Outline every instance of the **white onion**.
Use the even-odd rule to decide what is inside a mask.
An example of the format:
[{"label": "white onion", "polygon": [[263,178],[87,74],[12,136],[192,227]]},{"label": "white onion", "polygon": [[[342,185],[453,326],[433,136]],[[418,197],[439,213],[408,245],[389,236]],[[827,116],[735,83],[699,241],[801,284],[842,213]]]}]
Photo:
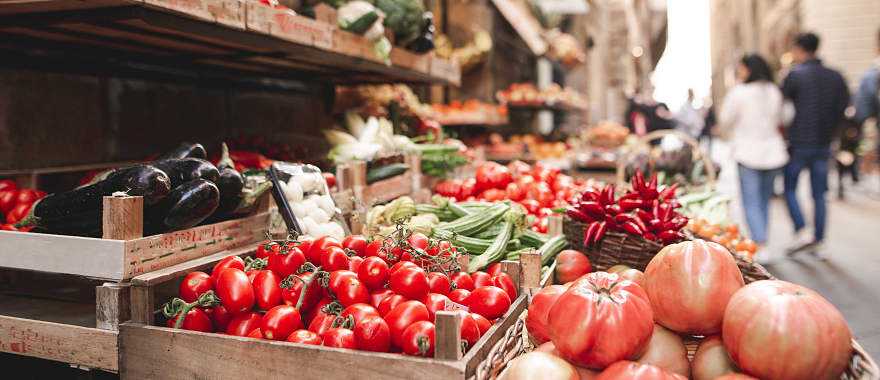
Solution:
[{"label": "white onion", "polygon": [[315,222],[320,224],[329,222],[332,216],[326,212],[321,208],[312,208],[307,210],[308,216],[314,220]]},{"label": "white onion", "polygon": [[281,187],[284,192],[286,198],[291,202],[301,202],[303,198],[303,190],[299,183],[293,179],[296,177],[292,177],[287,183],[280,182]]}]

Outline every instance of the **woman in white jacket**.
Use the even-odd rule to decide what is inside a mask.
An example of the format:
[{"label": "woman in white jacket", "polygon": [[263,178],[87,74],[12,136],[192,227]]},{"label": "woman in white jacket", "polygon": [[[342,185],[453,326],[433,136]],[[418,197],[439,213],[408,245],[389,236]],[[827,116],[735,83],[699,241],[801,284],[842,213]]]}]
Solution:
[{"label": "woman in white jacket", "polygon": [[719,117],[719,128],[722,135],[728,136],[732,147],[733,158],[738,164],[742,201],[751,238],[759,245],[758,261],[766,261],[766,253],[761,253],[767,241],[768,214],[769,200],[772,195],[774,180],[788,160],[786,145],[780,130],[783,119],[783,97],[778,87],[774,82],[772,72],[766,61],[757,54],[748,54],[741,59],[736,70],[738,83],[725,97]]}]

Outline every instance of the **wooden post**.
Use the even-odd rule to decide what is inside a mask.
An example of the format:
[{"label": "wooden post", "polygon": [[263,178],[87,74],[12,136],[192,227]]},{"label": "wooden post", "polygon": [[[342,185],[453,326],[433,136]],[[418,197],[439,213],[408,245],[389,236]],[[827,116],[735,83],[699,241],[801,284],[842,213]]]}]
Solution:
[{"label": "wooden post", "polygon": [[509,275],[512,279],[514,283],[517,288],[522,288],[522,277],[521,264],[515,261],[509,260],[502,260],[501,263],[501,271]]},{"label": "wooden post", "polygon": [[103,209],[102,230],[104,239],[130,240],[143,237],[143,197],[139,196],[105,196],[103,199]]},{"label": "wooden post", "polygon": [[130,319],[130,285],[126,283],[125,284],[113,283],[106,283],[96,287],[96,327],[100,329],[118,331],[119,324]]},{"label": "wooden post", "polygon": [[434,355],[435,359],[446,360],[460,360],[462,357],[461,344],[461,333],[460,331],[462,319],[461,313],[449,311],[437,311],[435,315],[435,351]]},{"label": "wooden post", "polygon": [[555,214],[548,217],[548,235],[552,237],[564,234],[563,223],[563,216]]},{"label": "wooden post", "polygon": [[521,254],[520,262],[522,277],[521,285],[523,289],[536,288],[540,287],[541,277],[541,255],[534,250],[529,252]]},{"label": "wooden post", "polygon": [[154,324],[154,297],[153,288],[150,286],[133,285],[130,289],[130,300],[131,298],[130,317],[133,322],[149,325]]},{"label": "wooden post", "polygon": [[421,188],[422,183],[421,166],[421,156],[417,154],[408,154],[405,158],[410,168],[409,170],[411,174],[411,185],[412,187],[411,194],[416,195]]},{"label": "wooden post", "polygon": [[[337,192],[340,192],[354,188],[353,187],[353,182],[351,166],[347,164],[341,164],[336,167]],[[326,6],[325,4],[321,4],[318,6]]]}]

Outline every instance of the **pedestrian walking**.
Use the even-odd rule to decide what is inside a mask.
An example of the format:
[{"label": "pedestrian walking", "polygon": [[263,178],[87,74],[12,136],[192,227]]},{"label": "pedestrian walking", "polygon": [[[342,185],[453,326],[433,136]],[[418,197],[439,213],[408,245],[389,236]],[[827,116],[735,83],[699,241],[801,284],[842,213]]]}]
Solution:
[{"label": "pedestrian walking", "polygon": [[780,131],[783,113],[783,97],[779,88],[774,82],[772,72],[766,61],[757,54],[748,54],[741,59],[736,69],[738,84],[729,91],[722,104],[717,127],[718,133],[730,141],[733,158],[737,163],[742,202],[751,239],[759,246],[755,257],[760,262],[767,262],[768,254],[765,249],[768,237],[769,201],[773,193],[774,181],[788,160],[785,142]]},{"label": "pedestrian walking", "polygon": [[[831,144],[835,129],[842,119],[845,109],[849,102],[849,93],[844,79],[840,73],[825,66],[816,54],[820,42],[819,37],[812,33],[803,33],[796,37],[792,54],[796,64],[785,79],[782,86],[783,96],[792,102],[795,110],[794,118],[787,131],[790,159],[784,170],[785,198],[794,227],[795,236],[788,250],[789,254],[805,250],[820,254],[825,235],[825,229],[827,213],[825,195],[828,188],[828,175]],[[812,236],[806,231],[804,217],[797,199],[797,191],[799,176],[804,169],[809,169],[811,192],[814,207],[814,230]]]},{"label": "pedestrian walking", "polygon": [[[867,120],[874,118],[876,121],[880,116],[880,29],[878,29],[877,36],[877,52],[878,56],[870,67],[862,77],[859,86],[854,102],[855,108],[855,121],[858,125],[861,128]],[[878,144],[878,152],[880,152],[880,144]]]}]

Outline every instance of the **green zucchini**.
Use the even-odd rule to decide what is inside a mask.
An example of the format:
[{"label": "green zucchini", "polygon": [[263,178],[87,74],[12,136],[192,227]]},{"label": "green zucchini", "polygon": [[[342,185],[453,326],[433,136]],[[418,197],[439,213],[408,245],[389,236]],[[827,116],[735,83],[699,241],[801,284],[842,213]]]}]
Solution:
[{"label": "green zucchini", "polygon": [[514,261],[519,261],[520,258],[522,254],[530,252],[534,249],[530,247],[508,251],[506,254],[504,259]]},{"label": "green zucchini", "polygon": [[550,265],[558,254],[568,246],[568,243],[564,235],[559,235],[549,239],[545,244],[541,246],[538,250],[541,256],[541,260],[542,266]]},{"label": "green zucchini", "polygon": [[[481,239],[453,233],[445,230],[435,229],[433,236],[436,238],[448,241],[455,246],[465,249],[469,254],[476,255],[483,254],[492,244],[493,240],[489,239]],[[520,248],[521,242],[516,239],[511,239],[505,248],[508,250],[514,250]],[[504,224],[498,224],[502,226]]]},{"label": "green zucchini", "polygon": [[405,173],[409,169],[409,165],[401,163],[395,163],[371,169],[367,172],[366,178],[366,182],[369,184],[382,180],[390,178]]},{"label": "green zucchini", "polygon": [[519,238],[524,245],[535,248],[539,248],[549,240],[549,237],[545,234],[540,233],[530,229],[526,229]]},{"label": "green zucchini", "polygon": [[517,218],[522,216],[514,212],[509,212],[505,214],[503,225],[504,227],[500,234],[496,236],[492,243],[483,254],[471,257],[468,264],[468,272],[471,273],[480,270],[493,263],[502,260],[505,255],[507,245],[513,234]]},{"label": "green zucchini", "polygon": [[446,230],[468,236],[476,234],[486,229],[500,219],[510,210],[510,206],[505,203],[499,203],[494,205],[482,213],[469,215],[447,223],[441,223],[437,228]]},{"label": "green zucchini", "polygon": [[344,30],[358,34],[363,34],[379,19],[379,15],[375,11],[371,11],[364,14],[355,20],[342,27]]}]

